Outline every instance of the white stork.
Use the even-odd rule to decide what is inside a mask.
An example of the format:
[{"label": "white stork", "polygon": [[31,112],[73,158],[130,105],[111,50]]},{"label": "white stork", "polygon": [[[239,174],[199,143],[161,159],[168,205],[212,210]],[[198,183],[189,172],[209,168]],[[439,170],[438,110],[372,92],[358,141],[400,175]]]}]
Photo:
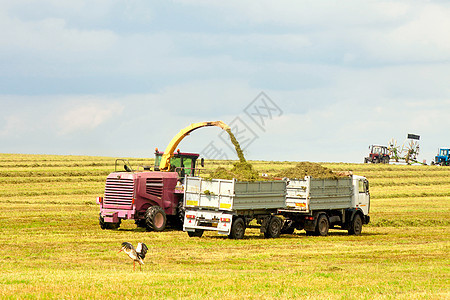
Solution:
[{"label": "white stork", "polygon": [[133,258],[133,270],[135,270],[135,264],[136,260],[139,264],[141,270],[141,265],[145,264],[144,263],[143,260],[148,250],[148,247],[143,243],[138,243],[136,249],[134,248],[132,244],[127,242],[123,242],[121,250],[117,253],[119,253],[123,250],[132,260]]}]

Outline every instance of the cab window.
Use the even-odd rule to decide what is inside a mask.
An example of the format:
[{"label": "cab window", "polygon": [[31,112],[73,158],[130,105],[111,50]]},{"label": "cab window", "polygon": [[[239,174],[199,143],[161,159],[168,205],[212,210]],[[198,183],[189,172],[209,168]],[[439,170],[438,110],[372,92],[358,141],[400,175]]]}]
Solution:
[{"label": "cab window", "polygon": [[359,193],[365,193],[365,188],[364,181],[362,180],[357,181],[359,182]]}]

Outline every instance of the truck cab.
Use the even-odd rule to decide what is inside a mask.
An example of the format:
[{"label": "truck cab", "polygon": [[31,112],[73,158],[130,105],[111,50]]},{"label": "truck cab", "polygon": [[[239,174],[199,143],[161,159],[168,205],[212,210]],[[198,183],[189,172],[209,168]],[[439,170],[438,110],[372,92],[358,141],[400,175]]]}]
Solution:
[{"label": "truck cab", "polygon": [[[135,171],[125,159],[116,160],[115,171],[109,174],[106,180],[104,196],[97,198],[97,202],[100,206],[99,222],[102,229],[118,229],[122,220],[131,219],[140,227],[144,227],[148,230],[161,231],[165,229],[168,220],[180,228],[184,220],[183,197],[183,181],[185,175],[193,176],[197,173],[197,160],[200,154],[176,152],[170,160],[170,171],[159,171],[159,164],[164,153],[156,150],[154,171],[149,167],[139,167]],[[118,170],[122,164],[123,162],[123,170]]]},{"label": "truck cab", "polygon": [[[369,214],[370,206],[370,202],[369,183],[366,178],[361,176],[353,175],[353,190],[352,207],[357,209],[361,209],[363,213],[365,218],[367,218]],[[370,223],[367,219],[365,223]]]}]

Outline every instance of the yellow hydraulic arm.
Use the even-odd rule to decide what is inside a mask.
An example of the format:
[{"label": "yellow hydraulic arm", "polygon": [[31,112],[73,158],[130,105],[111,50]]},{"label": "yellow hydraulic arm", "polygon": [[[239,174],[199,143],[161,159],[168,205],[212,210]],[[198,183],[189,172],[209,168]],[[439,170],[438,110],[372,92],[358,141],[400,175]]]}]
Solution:
[{"label": "yellow hydraulic arm", "polygon": [[228,125],[221,121],[215,121],[211,122],[204,122],[194,123],[183,129],[174,137],[166,148],[162,156],[159,168],[162,171],[170,171],[170,159],[174,156],[174,152],[180,142],[188,135],[193,131],[199,128],[203,127],[212,126],[216,126],[221,128],[226,131],[231,130]]}]

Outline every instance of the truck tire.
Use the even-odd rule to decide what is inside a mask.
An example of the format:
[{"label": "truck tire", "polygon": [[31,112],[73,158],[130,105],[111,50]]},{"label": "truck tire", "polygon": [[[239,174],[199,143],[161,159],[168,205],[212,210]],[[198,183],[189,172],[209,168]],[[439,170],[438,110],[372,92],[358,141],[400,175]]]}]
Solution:
[{"label": "truck tire", "polygon": [[196,230],[192,232],[190,231],[187,232],[189,237],[199,237],[199,238],[203,235],[204,231],[205,230],[199,229],[194,229]]},{"label": "truck tire", "polygon": [[320,236],[326,236],[328,235],[329,227],[329,222],[328,218],[325,214],[321,214],[318,218],[315,231],[315,235]]},{"label": "truck tire", "polygon": [[282,220],[278,217],[277,216],[273,216],[270,220],[268,224],[268,226],[264,234],[265,238],[277,238],[279,237],[281,233],[281,229],[283,224]]},{"label": "truck tire", "polygon": [[241,218],[236,218],[233,222],[232,224],[231,231],[229,235],[229,238],[232,239],[243,239],[243,238],[245,234],[245,230],[246,228],[244,220]]},{"label": "truck tire", "polygon": [[167,219],[167,217],[164,211],[161,207],[157,206],[152,206],[147,209],[147,210],[145,214],[146,223],[146,227],[148,231],[152,231],[151,230],[159,232],[164,230],[166,225]]},{"label": "truck tire", "polygon": [[118,223],[115,223],[105,222],[103,217],[101,216],[101,212],[99,215],[99,224],[101,228],[101,229],[105,230],[106,229],[118,229],[120,226],[121,222],[120,218]]},{"label": "truck tire", "polygon": [[349,235],[361,235],[363,222],[362,221],[361,215],[358,213],[357,212],[354,216],[349,229],[348,232]]}]

